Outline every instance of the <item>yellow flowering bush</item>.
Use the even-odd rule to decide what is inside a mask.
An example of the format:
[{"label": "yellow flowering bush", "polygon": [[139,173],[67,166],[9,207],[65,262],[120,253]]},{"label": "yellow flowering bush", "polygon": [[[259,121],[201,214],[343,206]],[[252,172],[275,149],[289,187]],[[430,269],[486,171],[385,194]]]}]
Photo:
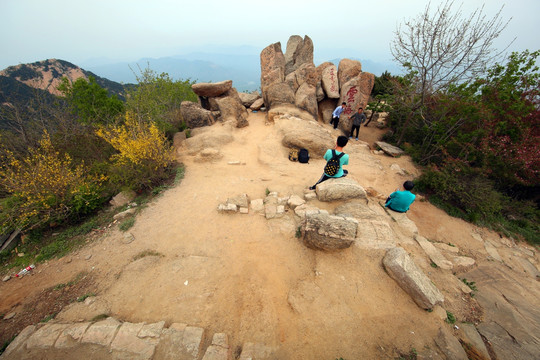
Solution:
[{"label": "yellow flowering bush", "polygon": [[125,121],[123,125],[110,127],[101,127],[96,131],[97,135],[104,139],[114,147],[118,152],[111,157],[113,164],[111,171],[115,180],[123,185],[136,189],[144,187],[150,187],[167,177],[167,171],[173,163],[174,157],[172,148],[165,136],[157,127],[154,123],[149,123],[139,122],[132,113],[126,112]]},{"label": "yellow flowering bush", "polygon": [[5,148],[1,149],[3,160],[0,166],[0,185],[2,189],[9,196],[0,203],[0,210],[2,214],[0,220],[2,228],[33,228],[48,222],[59,222],[73,215],[87,213],[98,207],[101,203],[100,188],[105,178],[104,176],[91,176],[87,174],[83,165],[75,165],[68,154],[61,154],[54,149],[48,133],[45,133],[39,143],[37,148],[29,149],[29,154],[21,159],[17,159],[13,153]]}]

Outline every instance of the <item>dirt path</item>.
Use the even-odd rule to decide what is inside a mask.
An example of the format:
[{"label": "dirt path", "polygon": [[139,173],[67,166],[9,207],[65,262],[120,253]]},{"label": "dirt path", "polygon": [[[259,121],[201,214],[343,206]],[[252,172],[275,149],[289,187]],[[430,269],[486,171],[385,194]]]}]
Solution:
[{"label": "dirt path", "polygon": [[[250,126],[234,130],[235,141],[222,147],[223,159],[217,162],[197,162],[191,156],[181,156],[187,170],[181,184],[166,192],[139,214],[133,228],[129,230],[136,240],[128,244],[123,243],[123,233],[116,229],[68,257],[39,266],[36,275],[0,284],[0,313],[21,309],[25,298],[55,284],[66,282],[83,270],[91,275],[97,293],[112,316],[131,322],[154,321],[181,322],[229,334],[233,348],[247,342],[258,342],[274,347],[281,358],[330,359],[336,358],[359,359],[392,358],[398,353],[408,353],[411,348],[420,349],[433,346],[433,340],[442,321],[434,314],[423,311],[387,276],[380,262],[385,250],[363,250],[355,246],[333,255],[309,250],[295,237],[296,225],[292,218],[269,220],[258,214],[223,215],[216,211],[217,205],[229,198],[245,192],[252,199],[263,198],[267,189],[283,196],[300,194],[317,180],[324,165],[324,159],[312,159],[308,165],[288,162],[285,151],[276,138],[275,149],[278,160],[268,166],[258,162],[258,144],[271,138],[272,125],[264,125],[264,113],[250,114]],[[396,159],[372,154],[364,143],[352,140],[345,149],[350,155],[349,175],[365,187],[371,187],[387,195],[406,179],[389,168],[395,163],[414,177],[420,174],[407,156]],[[477,230],[471,225],[448,216],[427,203],[418,202],[412,208],[409,215],[424,236],[442,242],[455,244],[471,252],[482,251],[482,245],[470,242],[470,233]],[[360,139],[371,143],[382,133],[379,129],[361,127]],[[87,317],[81,309],[62,315],[67,319],[75,321]],[[133,260],[135,256],[147,250],[160,254]],[[316,206],[332,210],[337,204],[316,202]],[[228,161],[242,160],[246,165],[227,165]]]}]

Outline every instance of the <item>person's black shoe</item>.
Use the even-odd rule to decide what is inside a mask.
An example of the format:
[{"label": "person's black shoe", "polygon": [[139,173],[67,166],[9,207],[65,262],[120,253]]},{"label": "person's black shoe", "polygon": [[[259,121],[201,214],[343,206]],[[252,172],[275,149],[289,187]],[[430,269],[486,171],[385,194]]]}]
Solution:
[{"label": "person's black shoe", "polygon": [[314,190],[317,188],[315,186],[311,186],[310,188],[309,186],[309,190]]}]

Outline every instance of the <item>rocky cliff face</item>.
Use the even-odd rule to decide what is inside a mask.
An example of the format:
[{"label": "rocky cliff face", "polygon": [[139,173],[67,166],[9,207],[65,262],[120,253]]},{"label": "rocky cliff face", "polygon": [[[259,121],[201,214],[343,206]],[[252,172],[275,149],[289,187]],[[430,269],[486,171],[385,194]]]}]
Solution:
[{"label": "rocky cliff face", "polygon": [[9,67],[0,71],[0,75],[19,81],[30,87],[47,91],[54,95],[61,95],[57,88],[60,84],[63,77],[67,77],[72,82],[80,78],[88,79],[92,75],[99,85],[107,89],[110,93],[116,95],[123,100],[125,96],[123,85],[98,76],[75,65],[66,61],[57,59],[49,59],[28,64],[21,64]]}]

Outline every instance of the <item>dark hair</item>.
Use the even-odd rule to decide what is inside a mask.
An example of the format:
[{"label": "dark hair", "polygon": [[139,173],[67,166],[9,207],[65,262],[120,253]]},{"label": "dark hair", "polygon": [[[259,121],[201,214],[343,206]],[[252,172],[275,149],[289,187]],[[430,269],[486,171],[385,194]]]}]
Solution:
[{"label": "dark hair", "polygon": [[346,102],[342,102],[342,105],[346,105]]},{"label": "dark hair", "polygon": [[362,110],[360,109],[364,110],[362,109],[364,108],[360,107],[359,106],[358,110]]},{"label": "dark hair", "polygon": [[405,190],[409,190],[409,191],[413,189],[414,187],[414,182],[409,180],[404,182],[403,186]]},{"label": "dark hair", "polygon": [[337,145],[340,147],[344,147],[348,143],[348,139],[347,137],[342,135],[337,138]]}]

